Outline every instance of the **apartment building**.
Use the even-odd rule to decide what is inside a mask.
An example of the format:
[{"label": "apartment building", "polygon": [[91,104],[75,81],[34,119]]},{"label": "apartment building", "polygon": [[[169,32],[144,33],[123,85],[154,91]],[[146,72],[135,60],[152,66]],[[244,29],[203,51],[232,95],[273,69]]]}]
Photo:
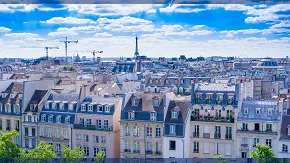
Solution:
[{"label": "apartment building", "polygon": [[61,150],[63,146],[67,146],[72,147],[72,133],[73,125],[75,121],[75,116],[77,105],[79,98],[79,94],[63,94],[51,92],[48,98],[44,103],[43,107],[39,115],[38,129],[38,142],[43,141],[54,146],[54,150],[57,154],[61,155]]},{"label": "apartment building", "polygon": [[[16,82],[12,82],[5,90],[1,92],[0,103],[0,131],[3,132],[9,132],[15,130],[19,132],[20,128],[21,110],[22,94],[23,96],[22,90],[23,92],[23,84],[21,83]],[[16,136],[18,137],[13,138],[13,142],[18,145],[20,146],[20,136]]]},{"label": "apartment building", "polygon": [[280,128],[281,124],[281,117],[282,113],[281,112],[282,108],[278,108],[279,104],[276,99],[262,100],[258,100],[250,98],[246,98],[242,103],[237,116],[237,124],[236,122],[237,130],[235,139],[236,143],[236,157],[248,158],[251,154],[251,151],[256,148],[256,144],[264,144],[268,145],[272,148],[275,153],[278,153],[279,149]]},{"label": "apartment building", "polygon": [[190,100],[180,99],[174,99],[166,98],[166,100],[170,100],[166,108],[165,115],[164,127],[163,148],[163,158],[189,158],[190,156],[190,117],[191,107]]},{"label": "apartment building", "polygon": [[164,111],[164,94],[148,93],[128,93],[123,96],[123,105],[121,113],[120,129],[120,148],[121,158],[163,158],[163,133]]},{"label": "apartment building", "polygon": [[122,98],[118,97],[114,97],[106,96],[102,97],[98,96],[85,96],[85,97],[78,106],[77,111],[74,127],[72,133],[72,145],[74,149],[77,145],[84,151],[87,158],[94,158],[96,154],[100,151],[105,152],[107,158],[119,158],[120,156],[119,142],[120,138],[120,127],[119,123],[122,104]]},{"label": "apartment building", "polygon": [[279,158],[290,158],[290,151],[289,146],[290,148],[290,116],[288,115],[282,115],[281,131],[280,134],[279,144],[278,151],[277,150],[276,156]]},{"label": "apartment building", "polygon": [[235,139],[235,112],[237,112],[238,101],[238,97],[239,85],[231,85],[219,83],[199,83],[192,85],[193,89],[191,97],[192,108],[191,119],[191,125],[190,129],[191,133],[190,138],[190,157],[197,158],[212,158],[216,155],[222,155],[223,158],[234,158],[236,154],[232,151],[235,149],[234,137]]}]

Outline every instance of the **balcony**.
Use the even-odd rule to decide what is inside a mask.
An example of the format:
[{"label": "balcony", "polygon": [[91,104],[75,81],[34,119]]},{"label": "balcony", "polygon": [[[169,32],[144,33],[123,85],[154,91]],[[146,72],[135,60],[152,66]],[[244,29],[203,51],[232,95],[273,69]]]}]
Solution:
[{"label": "balcony", "polygon": [[193,132],[193,137],[198,138],[199,138],[199,132]]},{"label": "balcony", "polygon": [[129,153],[131,152],[131,149],[124,149],[124,152]]},{"label": "balcony", "polygon": [[229,118],[222,117],[216,116],[218,117],[210,116],[206,116],[201,115],[197,116],[191,116],[191,121],[212,122],[228,123],[234,123],[234,118],[229,117]]},{"label": "balcony", "polygon": [[6,131],[10,131],[10,127],[6,127]]},{"label": "balcony", "polygon": [[125,132],[125,136],[130,136],[130,133]]},{"label": "balcony", "polygon": [[248,144],[241,144],[241,147],[248,148]]},{"label": "balcony", "polygon": [[146,154],[150,155],[148,154],[153,154],[153,151],[152,150],[148,150],[147,149]]},{"label": "balcony", "polygon": [[221,139],[221,133],[215,133],[214,136],[215,139]]},{"label": "balcony", "polygon": [[256,129],[252,130],[246,129],[244,128],[240,128],[242,129],[237,129],[237,133],[244,133],[259,134],[263,134],[276,135],[279,133],[271,130],[260,131],[262,130],[254,130]]},{"label": "balcony", "polygon": [[203,137],[206,138],[210,138],[210,133],[203,133]]},{"label": "balcony", "polygon": [[114,126],[107,126],[101,125],[103,126],[95,125],[90,125],[78,124],[74,124],[74,129],[80,129],[89,130],[104,131],[112,131],[113,127]]},{"label": "balcony", "polygon": [[140,150],[133,150],[133,153],[140,153]]},{"label": "balcony", "polygon": [[248,151],[249,149],[249,145],[247,144],[241,144],[240,150],[244,151]]},{"label": "balcony", "polygon": [[232,134],[225,134],[225,139],[230,140],[232,140]]},{"label": "balcony", "polygon": [[153,154],[158,155],[162,155],[162,152],[161,151],[157,151]]}]

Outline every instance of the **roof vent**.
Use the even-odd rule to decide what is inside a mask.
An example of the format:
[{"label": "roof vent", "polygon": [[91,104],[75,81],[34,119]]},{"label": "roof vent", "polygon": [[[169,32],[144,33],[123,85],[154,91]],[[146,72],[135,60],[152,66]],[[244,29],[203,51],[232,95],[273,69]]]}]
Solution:
[{"label": "roof vent", "polygon": [[106,93],[105,95],[104,93],[104,98],[106,98],[110,97],[110,95]]}]

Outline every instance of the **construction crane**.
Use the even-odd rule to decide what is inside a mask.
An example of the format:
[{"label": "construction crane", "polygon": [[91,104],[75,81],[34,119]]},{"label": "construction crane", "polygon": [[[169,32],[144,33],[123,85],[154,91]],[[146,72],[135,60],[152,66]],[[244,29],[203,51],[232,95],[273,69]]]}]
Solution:
[{"label": "construction crane", "polygon": [[88,52],[93,54],[93,62],[95,62],[95,54],[98,53],[103,53],[103,51],[91,50],[78,50],[73,52]]},{"label": "construction crane", "polygon": [[66,38],[65,36],[65,40],[37,40],[35,41],[40,41],[55,42],[63,42],[65,45],[65,49],[66,63],[68,61],[67,54],[67,44],[70,43],[78,43],[78,40],[68,40],[67,36]]},{"label": "construction crane", "polygon": [[46,60],[48,60],[48,49],[59,49],[59,47],[58,46],[54,47],[47,47],[49,46],[44,47],[30,46],[31,47],[27,46],[21,46],[21,48],[44,48],[46,51]]}]

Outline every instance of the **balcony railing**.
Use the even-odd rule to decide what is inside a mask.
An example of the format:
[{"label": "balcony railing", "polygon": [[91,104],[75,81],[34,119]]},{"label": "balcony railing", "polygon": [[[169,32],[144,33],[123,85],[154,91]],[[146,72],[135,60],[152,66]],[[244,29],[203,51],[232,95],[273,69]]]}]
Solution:
[{"label": "balcony railing", "polygon": [[215,139],[221,139],[221,133],[215,133],[214,136]]},{"label": "balcony railing", "polygon": [[232,134],[225,134],[225,139],[232,140]]},{"label": "balcony railing", "polygon": [[124,152],[131,152],[131,149],[124,149]]},{"label": "balcony railing", "polygon": [[158,155],[162,155],[162,152],[161,151],[157,151],[153,154]]},{"label": "balcony railing", "polygon": [[203,137],[206,138],[210,138],[210,133],[203,133]]},{"label": "balcony railing", "polygon": [[248,148],[248,144],[241,144],[241,147],[246,148]]},{"label": "balcony railing", "polygon": [[198,138],[199,138],[199,132],[193,132],[193,137]]},{"label": "balcony railing", "polygon": [[152,150],[148,150],[147,149],[146,154],[153,154],[153,151]]},{"label": "balcony railing", "polygon": [[267,131],[268,130],[263,131],[259,130],[251,130],[243,128],[239,129],[238,128],[237,132],[246,132],[254,134],[265,134],[276,135],[279,133],[271,130],[270,132],[269,130]]},{"label": "balcony railing", "polygon": [[140,153],[140,150],[133,150],[133,153]]},{"label": "balcony railing", "polygon": [[103,126],[97,125],[90,125],[86,124],[88,125],[80,124],[74,124],[74,128],[77,129],[93,130],[102,131],[112,131],[113,127],[114,126],[110,126],[102,125]]},{"label": "balcony railing", "polygon": [[230,123],[234,123],[234,118],[217,117],[211,116],[204,116],[201,115],[197,116],[191,116],[191,121],[198,121],[211,122],[215,122]]}]

